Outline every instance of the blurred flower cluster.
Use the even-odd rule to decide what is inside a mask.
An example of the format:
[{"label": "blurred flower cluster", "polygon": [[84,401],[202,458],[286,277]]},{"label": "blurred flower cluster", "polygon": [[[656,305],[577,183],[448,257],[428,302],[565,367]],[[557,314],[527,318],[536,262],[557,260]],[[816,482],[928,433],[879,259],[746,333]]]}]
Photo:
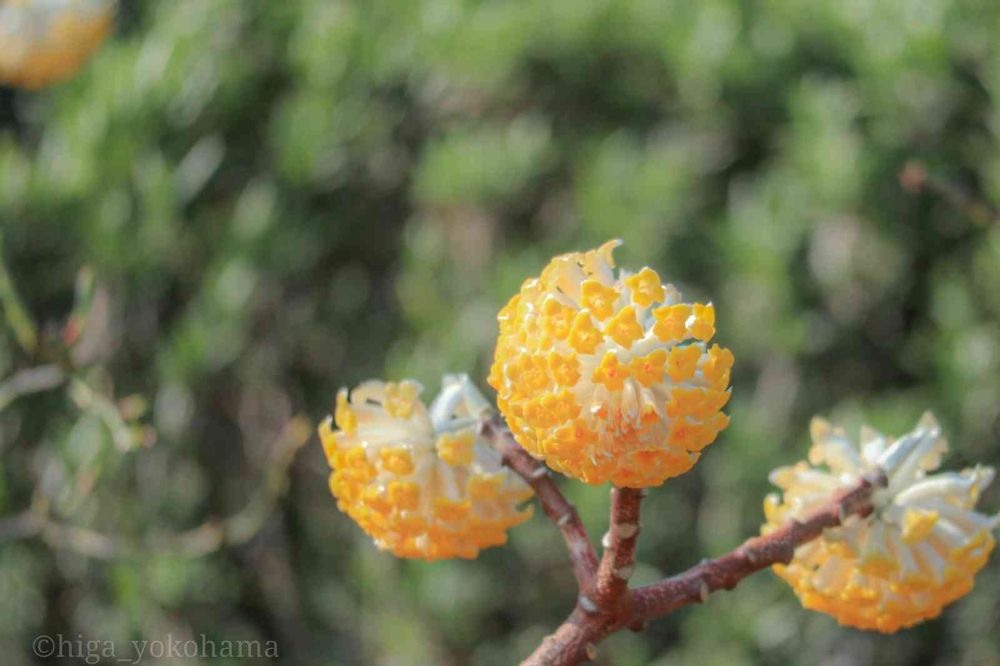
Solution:
[{"label": "blurred flower cluster", "polygon": [[114,0],[6,0],[0,3],[0,81],[30,88],[38,88],[61,80],[73,74],[110,32],[114,9]]}]

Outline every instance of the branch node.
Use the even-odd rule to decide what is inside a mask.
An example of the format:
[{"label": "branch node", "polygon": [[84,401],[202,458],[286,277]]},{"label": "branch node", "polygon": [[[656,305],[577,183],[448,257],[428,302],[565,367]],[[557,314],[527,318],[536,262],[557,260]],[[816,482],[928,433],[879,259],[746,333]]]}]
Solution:
[{"label": "branch node", "polygon": [[866,474],[863,478],[874,487],[881,488],[885,488],[888,484],[888,479],[886,473],[880,467],[873,472]]},{"label": "branch node", "polygon": [[[577,639],[576,647],[593,636],[602,637],[626,627],[634,631],[641,630],[644,622],[667,614],[686,605],[706,602],[713,592],[734,589],[741,580],[769,565],[789,561],[797,547],[819,537],[824,529],[838,525],[838,507],[842,505],[852,508],[852,512],[863,516],[872,510],[872,496],[879,485],[884,484],[884,479],[860,479],[854,487],[831,498],[828,502],[800,520],[790,521],[761,535],[749,539],[733,551],[712,560],[704,560],[686,571],[655,583],[625,591],[627,603],[622,617],[610,616],[611,625],[601,624],[593,628],[595,633]],[[575,647],[574,655],[579,660],[580,648]],[[601,620],[606,614],[587,619]],[[639,522],[631,519],[625,522]],[[619,562],[616,570],[623,565]]]},{"label": "branch node", "polygon": [[572,519],[572,511],[566,511],[557,519],[556,523],[558,527],[563,527],[569,523]]},{"label": "branch node", "polygon": [[628,625],[628,629],[633,632],[642,632],[646,627],[646,621],[641,619],[635,621]]},{"label": "branch node", "polygon": [[703,580],[701,580],[699,590],[699,597],[700,603],[705,603],[709,600],[710,590],[708,584]]},{"label": "branch node", "polygon": [[629,565],[627,566],[621,567],[614,570],[614,575],[618,578],[626,581],[630,579],[634,572],[634,566]]},{"label": "branch node", "polygon": [[548,469],[543,466],[537,466],[531,473],[531,478],[535,480],[540,479],[548,475]]},{"label": "branch node", "polygon": [[613,526],[612,529],[614,530],[618,537],[626,539],[634,537],[639,531],[639,525],[630,523],[621,523]]},{"label": "branch node", "polygon": [[612,536],[610,531],[605,532],[601,539],[601,544],[604,549],[609,549],[612,544]]},{"label": "branch node", "polygon": [[595,602],[591,600],[586,594],[580,594],[578,601],[580,606],[583,611],[589,614],[593,614],[598,612],[599,608]]},{"label": "branch node", "polygon": [[597,654],[597,646],[593,643],[587,643],[585,646],[585,651],[587,660],[592,661],[596,660]]}]

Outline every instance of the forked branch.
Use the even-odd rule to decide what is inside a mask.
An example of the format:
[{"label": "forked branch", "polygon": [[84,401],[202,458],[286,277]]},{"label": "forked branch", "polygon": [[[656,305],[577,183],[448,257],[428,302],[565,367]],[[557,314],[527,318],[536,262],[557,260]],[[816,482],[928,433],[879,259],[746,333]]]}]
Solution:
[{"label": "forked branch", "polygon": [[790,562],[797,547],[820,536],[825,529],[835,527],[851,515],[868,515],[872,510],[872,493],[887,482],[884,476],[861,479],[856,485],[833,496],[830,501],[803,521],[793,521],[765,535],[749,539],[732,552],[711,560],[706,560],[684,572],[644,587],[629,590],[628,581],[634,562],[639,523],[639,508],[643,491],[615,487],[612,492],[612,519],[602,561],[598,567],[592,546],[574,508],[565,499],[539,463],[520,447],[497,416],[484,424],[484,433],[497,447],[506,463],[533,487],[546,514],[553,518],[563,532],[580,585],[578,603],[566,621],[523,662],[523,666],[571,666],[596,659],[598,643],[609,635],[625,628],[639,628],[647,621],[664,616],[686,605],[706,602],[712,592],[732,589],[745,577],[775,564]]}]

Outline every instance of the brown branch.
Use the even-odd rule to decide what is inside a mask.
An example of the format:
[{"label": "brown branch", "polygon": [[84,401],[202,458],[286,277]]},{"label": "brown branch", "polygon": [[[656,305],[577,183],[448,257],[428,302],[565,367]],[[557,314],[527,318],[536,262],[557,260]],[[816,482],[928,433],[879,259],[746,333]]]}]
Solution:
[{"label": "brown branch", "polygon": [[645,493],[638,489],[614,487],[611,492],[611,517],[609,529],[604,541],[605,549],[597,574],[594,596],[595,603],[599,606],[613,605],[627,592],[628,584],[634,569],[636,546],[640,529],[639,517],[641,501]]},{"label": "brown branch", "polygon": [[497,415],[492,415],[483,421],[482,432],[500,454],[504,463],[525,480],[532,488],[545,514],[556,523],[564,538],[581,595],[591,594],[597,567],[597,557],[594,547],[574,505],[567,500],[549,475],[546,467],[523,449],[513,437],[510,431]]},{"label": "brown branch", "polygon": [[837,526],[849,515],[856,514],[864,516],[872,511],[871,496],[875,487],[884,484],[884,480],[864,479],[854,487],[837,495],[824,507],[802,522],[793,521],[763,536],[751,538],[733,552],[712,560],[705,561],[683,573],[633,591],[635,615],[643,619],[659,617],[690,603],[705,601],[711,592],[732,589],[746,576],[777,563],[787,564],[793,557],[796,547],[820,536],[824,529]]},{"label": "brown branch", "polygon": [[297,452],[309,439],[313,431],[311,423],[304,416],[295,416],[285,424],[272,451],[264,477],[255,494],[240,511],[223,519],[210,518],[197,527],[179,533],[146,535],[138,539],[127,538],[123,535],[108,535],[86,528],[62,523],[52,518],[48,501],[37,496],[29,508],[17,515],[0,518],[0,544],[24,539],[37,538],[55,550],[69,550],[93,559],[111,560],[138,556],[148,552],[167,553],[189,558],[202,557],[226,547],[242,545],[254,538],[266,525],[278,501],[286,490],[289,472]]},{"label": "brown branch", "polygon": [[617,604],[607,607],[598,606],[590,612],[578,604],[567,620],[524,662],[523,666],[569,666],[593,660],[596,656],[596,645],[611,633],[660,617],[691,603],[706,601],[711,592],[735,587],[746,576],[777,563],[789,563],[797,547],[820,536],[825,529],[837,526],[850,515],[868,515],[872,509],[871,497],[877,488],[886,485],[884,474],[876,478],[865,478],[853,487],[837,494],[823,507],[801,522],[794,521],[765,535],[749,539],[734,551],[713,560],[707,560],[687,571],[653,584],[630,591]]},{"label": "brown branch", "polygon": [[66,374],[60,367],[54,364],[47,364],[20,370],[0,383],[0,412],[15,400],[21,397],[53,389],[63,384],[66,379]]},{"label": "brown branch", "polygon": [[921,161],[911,160],[904,165],[898,176],[901,185],[908,191],[914,194],[929,192],[942,198],[951,206],[979,225],[988,225],[1000,221],[1000,213],[995,206],[976,198],[952,184],[929,173],[925,165]]}]

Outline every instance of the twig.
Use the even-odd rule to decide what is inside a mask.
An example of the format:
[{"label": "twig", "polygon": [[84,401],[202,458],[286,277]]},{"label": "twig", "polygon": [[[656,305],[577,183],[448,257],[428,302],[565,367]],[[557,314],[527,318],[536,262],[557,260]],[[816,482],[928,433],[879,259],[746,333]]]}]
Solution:
[{"label": "twig", "polygon": [[594,601],[599,605],[613,604],[626,593],[634,567],[636,546],[640,529],[639,518],[641,501],[644,494],[644,490],[614,487],[611,492],[611,519],[608,533],[605,538],[607,542],[605,551],[598,569]]},{"label": "twig", "polygon": [[37,519],[33,511],[30,509],[15,515],[0,518],[0,544],[13,541],[17,541],[37,534],[39,530]]},{"label": "twig", "polygon": [[50,518],[47,501],[37,499],[30,508],[17,515],[0,519],[0,543],[37,537],[52,548],[68,550],[96,559],[110,560],[139,555],[144,551],[169,552],[183,557],[196,558],[215,552],[224,546],[240,545],[249,541],[263,529],[277,502],[286,489],[288,473],[296,453],[308,440],[313,428],[305,417],[295,416],[286,424],[276,444],[258,491],[240,511],[222,520],[211,518],[197,527],[173,535],[151,535],[138,541],[119,536],[107,535],[85,528],[64,524]]},{"label": "twig", "polygon": [[35,500],[30,508],[16,515],[0,519],[0,543],[4,543],[37,537],[53,549],[68,549],[95,559],[113,559],[122,553],[123,545],[118,539],[84,528],[59,523],[48,517],[48,502]]},{"label": "twig", "polygon": [[824,507],[802,522],[793,521],[763,536],[751,538],[734,551],[718,558],[704,562],[683,573],[633,591],[634,611],[638,617],[648,619],[661,616],[687,604],[704,601],[707,594],[721,589],[730,590],[746,576],[777,563],[790,563],[797,547],[820,536],[825,529],[837,526],[848,516],[855,514],[865,516],[872,511],[871,498],[874,488],[884,485],[885,481],[881,479],[863,479],[854,487],[837,495]]},{"label": "twig", "polygon": [[514,439],[510,431],[495,414],[482,423],[482,433],[493,445],[501,455],[504,463],[524,479],[533,489],[546,515],[555,522],[563,535],[581,594],[584,598],[592,592],[597,566],[596,552],[576,509],[564,496],[550,476],[546,467],[527,453]]},{"label": "twig", "polygon": [[119,538],[107,535],[89,529],[68,525],[64,525],[47,519],[41,524],[40,535],[43,541],[54,549],[67,549],[90,558],[104,560],[111,560],[120,558],[130,551],[129,545]]},{"label": "twig", "polygon": [[1000,221],[1000,213],[995,206],[976,198],[948,182],[929,173],[925,165],[921,161],[911,160],[905,164],[898,177],[901,185],[911,193],[918,194],[926,191],[939,196],[954,208],[971,219],[975,223],[982,225],[988,225]]},{"label": "twig", "polygon": [[875,489],[885,485],[884,475],[877,478],[863,479],[853,487],[837,494],[823,507],[801,522],[794,521],[765,535],[749,539],[734,551],[713,560],[705,561],[687,571],[653,584],[633,590],[624,595],[621,603],[605,608],[599,607],[592,613],[584,612],[578,604],[567,620],[524,662],[523,666],[570,666],[595,659],[599,642],[612,633],[662,616],[688,604],[706,601],[713,590],[733,588],[746,576],[777,563],[789,563],[797,547],[821,535],[824,529],[838,526],[849,515],[868,515],[872,509],[871,499]]},{"label": "twig", "polygon": [[89,411],[102,420],[108,428],[116,448],[120,451],[129,451],[137,445],[138,441],[121,414],[115,403],[85,382],[82,378],[72,378],[69,387],[69,396],[78,408],[82,411]]},{"label": "twig", "polygon": [[37,327],[28,312],[8,272],[2,253],[2,235],[0,235],[0,307],[19,345],[26,354],[30,356],[34,355],[38,344],[38,338]]},{"label": "twig", "polygon": [[66,379],[66,374],[60,367],[54,364],[49,364],[21,370],[0,383],[0,411],[2,411],[15,400],[23,396],[41,392],[60,386]]},{"label": "twig", "polygon": [[271,514],[278,499],[283,495],[288,483],[288,472],[297,452],[312,436],[313,426],[304,416],[294,416],[285,426],[274,448],[258,492],[239,512],[222,520],[210,520],[198,527],[183,533],[172,544],[176,550],[187,556],[200,556],[217,550],[224,545],[230,546],[241,545],[248,542],[262,530]]}]

